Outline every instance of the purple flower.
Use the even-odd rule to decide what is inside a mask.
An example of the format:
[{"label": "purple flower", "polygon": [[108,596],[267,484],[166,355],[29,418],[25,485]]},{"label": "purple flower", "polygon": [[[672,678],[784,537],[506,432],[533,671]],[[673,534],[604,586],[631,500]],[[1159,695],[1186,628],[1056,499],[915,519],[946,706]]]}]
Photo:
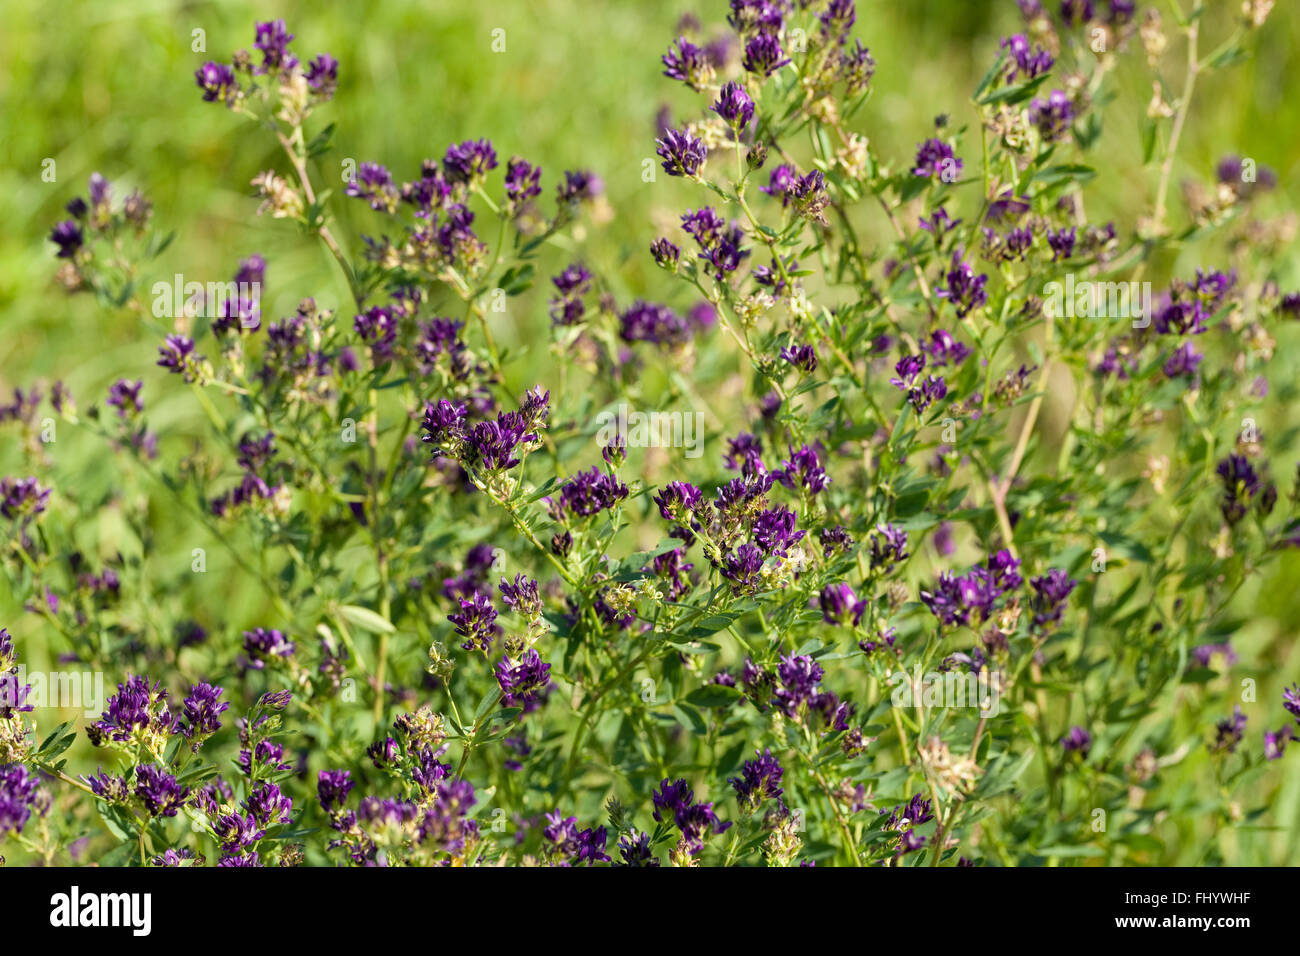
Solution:
[{"label": "purple flower", "polygon": [[9,519],[29,519],[43,512],[51,493],[49,489],[42,488],[35,477],[21,479],[7,476],[0,479],[0,516]]},{"label": "purple flower", "polygon": [[918,353],[905,355],[901,357],[895,366],[896,377],[890,380],[891,384],[901,390],[905,390],[911,387],[916,378],[924,368],[926,363],[925,354]]},{"label": "purple flower", "polygon": [[691,331],[688,322],[665,305],[637,301],[620,315],[620,335],[623,340],[630,343],[641,341],[649,342],[661,346],[680,346],[690,341]]},{"label": "purple flower", "polygon": [[443,158],[444,173],[448,182],[471,184],[483,178],[487,173],[498,165],[495,151],[489,139],[469,140],[449,146]]},{"label": "purple flower", "polygon": [[1067,734],[1059,740],[1064,751],[1071,753],[1077,753],[1086,760],[1090,752],[1093,740],[1092,735],[1082,727],[1077,725],[1070,728]]},{"label": "purple flower", "polygon": [[653,815],[656,821],[663,822],[670,819],[680,829],[687,851],[693,855],[703,850],[703,840],[711,833],[721,833],[730,827],[730,823],[719,820],[712,808],[712,803],[696,803],[693,790],[683,778],[673,782],[665,778],[658,789],[652,792]]},{"label": "purple flower", "polygon": [[264,73],[282,68],[289,69],[297,65],[297,60],[287,52],[288,43],[294,39],[294,35],[287,32],[285,21],[280,20],[256,23],[256,38],[253,46],[263,53],[263,61],[258,72]]},{"label": "purple flower", "polygon": [[1248,459],[1244,455],[1232,454],[1217,464],[1216,471],[1224,486],[1221,502],[1221,511],[1230,525],[1234,525],[1245,516],[1248,506],[1263,490],[1263,483]]},{"label": "purple flower", "polygon": [[654,855],[651,848],[649,835],[643,832],[631,832],[621,837],[619,845],[619,851],[622,862],[615,866],[636,867],[661,867],[660,861]]},{"label": "purple flower", "polygon": [[1046,233],[1047,242],[1053,253],[1053,262],[1073,257],[1076,242],[1076,230],[1073,226],[1056,230],[1048,229]]},{"label": "purple flower", "polygon": [[1228,642],[1219,643],[1200,645],[1192,649],[1191,656],[1201,668],[1209,668],[1215,656],[1222,656],[1225,662],[1229,667],[1239,659]]},{"label": "purple flower", "polygon": [[733,589],[739,591],[755,591],[762,582],[761,571],[764,559],[761,551],[753,544],[746,542],[739,545],[735,551],[724,556],[721,561],[720,572],[723,577],[733,583]]},{"label": "purple flower", "polygon": [[822,668],[811,657],[803,655],[797,656],[783,656],[779,663],[777,672],[778,684],[773,694],[773,702],[791,719],[797,718],[800,706],[809,703],[818,692],[820,682],[824,673]]},{"label": "purple flower", "polygon": [[939,139],[931,138],[922,142],[918,149],[914,165],[911,171],[914,176],[933,179],[942,178],[944,182],[955,182],[963,167],[962,161],[956,157],[951,146]]},{"label": "purple flower", "polygon": [[106,403],[110,406],[115,407],[120,418],[130,418],[142,412],[144,407],[141,395],[143,384],[142,380],[137,380],[134,384],[124,379],[120,379],[111,385]]},{"label": "purple flower", "polygon": [[909,403],[915,408],[918,414],[925,412],[934,402],[945,397],[947,393],[947,386],[944,378],[940,376],[928,375],[919,385],[909,388],[907,395]]},{"label": "purple flower", "polygon": [[1034,99],[1030,104],[1028,113],[1030,123],[1036,127],[1046,142],[1051,142],[1061,139],[1068,131],[1075,117],[1075,109],[1066,93],[1058,89],[1052,91],[1046,100]]},{"label": "purple flower", "polygon": [[760,190],[775,198],[780,198],[783,205],[788,204],[789,198],[788,191],[797,179],[797,174],[794,168],[786,164],[780,164],[772,170],[769,176],[769,185],[760,188]]},{"label": "purple flower", "polygon": [[1210,316],[1199,299],[1195,301],[1185,301],[1169,302],[1158,308],[1153,323],[1157,334],[1195,335],[1203,334],[1206,330],[1206,322]]},{"label": "purple flower", "polygon": [[455,627],[456,633],[465,639],[461,645],[464,650],[480,649],[486,654],[500,630],[496,623],[497,612],[488,595],[476,590],[470,599],[460,599],[460,612],[448,615],[448,619]]},{"label": "purple flower", "polygon": [[370,346],[373,364],[377,367],[392,360],[396,342],[398,323],[391,310],[387,307],[375,306],[363,313],[356,315],[354,319],[354,329],[360,338]]},{"label": "purple flower", "polygon": [[563,818],[558,811],[546,815],[548,824],[543,830],[543,837],[552,845],[552,851],[561,859],[561,865],[577,865],[609,861],[610,857],[605,852],[607,833],[605,826],[578,831],[575,817]]},{"label": "purple flower", "polygon": [[939,297],[948,299],[954,304],[958,317],[963,317],[975,308],[982,307],[987,301],[986,283],[988,279],[987,275],[976,275],[970,264],[962,260],[959,253],[954,253],[950,268],[946,275],[947,286],[938,290]]},{"label": "purple flower", "polygon": [[780,764],[771,754],[770,749],[762,752],[755,751],[756,759],[746,761],[742,764],[740,776],[728,779],[735,791],[743,813],[752,814],[765,799],[779,800],[784,792],[781,783],[783,775],[783,769]]},{"label": "purple flower", "polygon": [[1215,728],[1216,734],[1214,742],[1210,746],[1210,752],[1216,754],[1233,753],[1243,738],[1247,720],[1239,706],[1234,706],[1233,716],[1217,723]]},{"label": "purple flower", "polygon": [[564,180],[557,186],[557,203],[562,207],[572,206],[580,202],[593,200],[603,192],[603,181],[591,172],[583,170],[564,171]]},{"label": "purple flower", "polygon": [[667,53],[660,56],[665,69],[662,75],[684,83],[694,90],[700,91],[715,74],[706,50],[689,41],[684,37],[679,37],[676,42],[676,48],[670,47]]},{"label": "purple flower", "polygon": [[550,665],[542,661],[536,649],[529,649],[516,661],[512,661],[508,658],[504,659],[498,664],[496,672],[497,680],[502,692],[502,702],[508,707],[514,707],[535,700],[549,683]]},{"label": "purple flower", "polygon": [[1298,724],[1300,724],[1300,685],[1293,684],[1290,688],[1286,688],[1283,693],[1283,707],[1294,717]]},{"label": "purple flower", "polygon": [[176,815],[190,792],[189,787],[181,787],[176,778],[157,765],[141,765],[136,768],[136,777],[135,794],[142,799],[150,815],[172,817]]},{"label": "purple flower", "polygon": [[243,806],[252,816],[260,828],[276,824],[290,822],[290,815],[292,808],[292,800],[280,790],[276,784],[269,782],[262,782],[256,786],[245,800]]},{"label": "purple flower", "polygon": [[786,346],[782,349],[780,355],[786,362],[808,374],[815,372],[818,364],[815,351],[811,345],[804,344]]},{"label": "purple flower", "polygon": [[781,469],[773,472],[773,478],[789,489],[804,488],[811,494],[816,495],[831,484],[831,479],[822,467],[816,450],[806,444],[798,450],[792,452],[790,458],[784,462]]},{"label": "purple flower", "polygon": [[896,563],[906,560],[911,554],[907,551],[908,535],[906,531],[890,524],[878,524],[871,539],[871,565],[872,569],[883,568],[887,574]]},{"label": "purple flower", "polygon": [[658,154],[663,161],[662,167],[670,176],[680,176],[695,177],[707,158],[707,150],[702,141],[683,131],[668,129],[661,139],[656,140]]},{"label": "purple flower", "polygon": [[338,61],[331,55],[327,53],[320,53],[314,59],[310,61],[304,75],[310,89],[325,100],[333,96],[337,87],[338,71]]},{"label": "purple flower", "polygon": [[192,339],[178,334],[166,336],[164,345],[157,348],[161,357],[156,364],[174,373],[183,375],[187,382],[195,382],[197,365],[202,362],[202,358],[194,354],[195,346]]},{"label": "purple flower", "polygon": [[710,108],[734,129],[738,130],[748,125],[753,117],[755,107],[753,101],[741,85],[735,82],[727,82],[722,86],[719,97]]},{"label": "purple flower", "polygon": [[788,548],[802,539],[807,532],[796,529],[796,514],[781,504],[773,508],[762,511],[754,519],[752,533],[754,542],[766,556],[787,556]]},{"label": "purple flower", "polygon": [[747,475],[762,473],[765,469],[761,461],[762,443],[760,437],[747,432],[741,432],[733,439],[728,439],[728,449],[724,457],[724,465],[731,470],[740,470]]},{"label": "purple flower", "polygon": [[1077,26],[1092,20],[1095,14],[1094,0],[1061,0],[1060,9],[1062,19],[1067,26]]},{"label": "purple flower", "polygon": [[49,239],[59,247],[57,254],[57,258],[72,258],[83,244],[84,240],[81,228],[72,219],[58,223],[52,231]]},{"label": "purple flower", "polygon": [[503,578],[498,585],[505,605],[522,616],[531,619],[541,616],[543,607],[538,582],[519,573],[512,584]]},{"label": "purple flower", "polygon": [[36,792],[39,782],[38,778],[22,764],[14,763],[0,766],[0,835],[6,836],[12,833],[21,833],[31,815],[31,808],[36,798]]},{"label": "purple flower", "polygon": [[224,689],[204,683],[200,683],[192,686],[190,695],[183,700],[185,723],[180,732],[189,739],[197,741],[216,732],[221,726],[220,714],[229,708],[229,704],[220,699]]},{"label": "purple flower", "polygon": [[263,670],[268,664],[294,656],[296,645],[280,631],[273,629],[256,628],[243,633],[243,647],[251,659],[249,666],[256,670]]},{"label": "purple flower", "polygon": [[970,348],[958,340],[948,331],[941,329],[937,329],[932,332],[929,340],[924,347],[928,353],[934,366],[959,366],[971,353]]},{"label": "purple flower", "polygon": [[209,61],[199,68],[195,73],[196,84],[203,90],[203,102],[221,102],[231,106],[237,101],[240,91],[233,69],[226,64]]},{"label": "purple flower", "polygon": [[1282,758],[1287,741],[1295,739],[1296,733],[1291,725],[1284,725],[1278,732],[1265,731],[1265,755],[1267,760],[1275,760]]},{"label": "purple flower", "polygon": [[366,200],[373,210],[392,213],[396,208],[399,193],[390,173],[383,165],[362,162],[358,168],[356,176],[349,182],[345,190],[346,195]]},{"label": "purple flower", "polygon": [[1195,378],[1198,368],[1204,357],[1194,349],[1190,342],[1183,342],[1166,361],[1162,367],[1163,374],[1169,379],[1184,378]]},{"label": "purple flower", "polygon": [[845,624],[851,621],[853,626],[858,625],[866,609],[866,602],[859,599],[850,585],[846,581],[842,583],[824,586],[819,596],[819,606],[823,616],[823,621],[828,624]]},{"label": "purple flower", "polygon": [[680,248],[666,238],[661,237],[652,242],[650,248],[651,254],[658,266],[676,272],[680,257]]},{"label": "purple flower", "polygon": [[585,306],[581,298],[590,290],[592,276],[582,263],[574,262],[551,280],[560,295],[551,300],[550,313],[553,323],[557,325],[568,326],[576,324],[580,321],[585,313]]},{"label": "purple flower", "polygon": [[769,76],[778,69],[790,63],[790,59],[784,55],[778,36],[770,33],[763,32],[755,35],[746,44],[743,65],[746,71],[764,76]]},{"label": "purple flower", "polygon": [[819,18],[823,36],[832,39],[838,44],[843,44],[846,40],[849,32],[856,21],[856,12],[854,0],[830,0],[826,9],[821,13]]},{"label": "purple flower", "polygon": [[1025,34],[1016,34],[1002,40],[1001,47],[1008,51],[1013,62],[1007,76],[1007,82],[1015,82],[1018,76],[1022,76],[1026,82],[1049,71],[1054,63],[1053,57],[1042,46],[1033,51]]},{"label": "purple flower", "polygon": [[689,522],[693,513],[703,505],[702,493],[698,487],[686,482],[675,481],[667,484],[653,500],[658,507],[663,520],[685,524]]},{"label": "purple flower", "polygon": [[507,199],[512,209],[517,209],[530,199],[541,194],[540,181],[541,169],[518,157],[513,157],[508,161],[505,179],[505,191]]},{"label": "purple flower", "polygon": [[99,719],[87,728],[87,735],[95,746],[100,746],[109,741],[121,743],[130,740],[138,729],[143,730],[151,728],[162,735],[174,733],[176,723],[167,706],[167,693],[158,685],[151,687],[147,677],[129,675],[125,682],[117,685],[118,693],[109,697],[106,710]]},{"label": "purple flower", "polygon": [[578,472],[566,481],[561,489],[559,509],[581,517],[589,517],[609,508],[628,497],[629,488],[610,473],[601,471],[595,465],[589,471]]},{"label": "purple flower", "polygon": [[1034,612],[1033,626],[1037,631],[1060,622],[1068,598],[1078,582],[1069,578],[1065,571],[1053,568],[1048,570],[1047,574],[1030,580],[1030,585],[1034,592],[1030,602]]}]

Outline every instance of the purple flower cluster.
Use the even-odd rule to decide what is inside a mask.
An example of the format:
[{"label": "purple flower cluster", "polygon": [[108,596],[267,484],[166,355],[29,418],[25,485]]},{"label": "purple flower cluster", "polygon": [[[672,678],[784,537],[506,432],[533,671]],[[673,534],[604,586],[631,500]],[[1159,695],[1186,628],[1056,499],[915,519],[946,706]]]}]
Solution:
[{"label": "purple flower cluster", "polygon": [[956,576],[950,571],[941,572],[935,591],[920,591],[921,602],[946,626],[958,625],[965,626],[986,621],[992,616],[999,600],[1019,588],[1023,582],[1018,570],[1020,562],[1004,549],[989,555],[985,564],[974,568],[964,576]]},{"label": "purple flower cluster", "polygon": [[657,822],[672,822],[678,827],[686,852],[696,856],[702,851],[705,839],[712,834],[719,834],[729,829],[732,823],[722,821],[716,816],[711,802],[696,802],[694,791],[685,779],[670,780],[666,777],[650,796],[654,807],[653,816]]}]

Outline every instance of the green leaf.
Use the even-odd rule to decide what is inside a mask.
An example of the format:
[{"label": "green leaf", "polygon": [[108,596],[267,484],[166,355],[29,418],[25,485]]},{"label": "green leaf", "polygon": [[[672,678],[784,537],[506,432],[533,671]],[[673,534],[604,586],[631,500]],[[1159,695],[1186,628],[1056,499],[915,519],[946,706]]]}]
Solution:
[{"label": "green leaf", "polygon": [[316,158],[328,151],[332,137],[336,127],[336,123],[330,123],[307,144],[306,151],[307,158]]},{"label": "green leaf", "polygon": [[742,694],[737,688],[714,684],[710,684],[695,689],[686,696],[685,701],[695,707],[710,708],[724,707],[732,705],[741,698]]},{"label": "green leaf", "polygon": [[374,611],[357,605],[340,605],[337,612],[346,620],[357,627],[374,634],[392,634],[397,630],[387,619]]}]

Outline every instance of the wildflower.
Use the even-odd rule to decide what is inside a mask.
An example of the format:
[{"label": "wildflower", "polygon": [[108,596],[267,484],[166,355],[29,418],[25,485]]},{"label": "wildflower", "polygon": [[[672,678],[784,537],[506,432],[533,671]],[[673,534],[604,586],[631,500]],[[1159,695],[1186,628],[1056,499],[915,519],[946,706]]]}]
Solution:
[{"label": "wildflower", "polygon": [[232,107],[238,100],[242,92],[232,68],[226,64],[209,61],[195,72],[196,83],[203,91],[203,102],[220,102]]},{"label": "wildflower", "polygon": [[190,793],[190,788],[180,786],[176,778],[157,765],[143,765],[136,768],[135,794],[141,798],[150,815],[172,817],[176,815]]},{"label": "wildflower", "polygon": [[1051,142],[1059,140],[1067,133],[1075,117],[1075,109],[1067,94],[1059,89],[1051,92],[1046,100],[1034,98],[1029,107],[1029,119],[1031,124],[1037,128],[1044,141]]},{"label": "wildflower", "polygon": [[715,112],[733,129],[738,130],[748,125],[754,116],[754,102],[739,83],[729,82],[723,85],[718,98],[711,108]]},{"label": "wildflower", "polygon": [[467,141],[449,146],[444,156],[443,163],[444,174],[449,182],[473,185],[482,180],[486,173],[497,167],[497,158],[491,142],[485,139],[474,141]]},{"label": "wildflower", "polygon": [[773,478],[789,489],[803,488],[815,496],[831,484],[831,479],[822,466],[816,450],[805,444],[796,451],[792,451],[790,458],[784,462],[781,469],[773,472]]},{"label": "wildflower", "polygon": [[1024,34],[1016,34],[1002,40],[1001,47],[1009,52],[1012,62],[1007,78],[1007,82],[1015,82],[1019,76],[1025,81],[1031,80],[1049,71],[1055,62],[1052,55],[1040,46],[1034,51]]},{"label": "wildflower", "polygon": [[1037,631],[1060,622],[1067,599],[1077,583],[1060,569],[1049,569],[1046,575],[1029,580],[1034,593],[1030,603],[1034,611],[1033,626]]},{"label": "wildflower", "polygon": [[502,701],[508,708],[537,699],[538,694],[549,684],[550,665],[542,661],[536,650],[530,648],[516,661],[506,658],[497,667],[497,680],[502,692]]},{"label": "wildflower", "polygon": [[384,166],[363,161],[358,167],[356,176],[349,182],[345,190],[346,195],[366,200],[373,210],[390,213],[396,210],[399,193],[391,174]]},{"label": "wildflower", "polygon": [[1238,706],[1234,706],[1233,716],[1217,723],[1215,728],[1216,734],[1214,742],[1210,746],[1210,752],[1216,754],[1233,753],[1243,738],[1247,719]]},{"label": "wildflower", "polygon": [[110,387],[106,404],[117,409],[118,417],[126,419],[131,418],[142,412],[144,407],[141,395],[143,383],[140,379],[133,383],[121,378],[113,383]]},{"label": "wildflower", "polygon": [[954,304],[958,317],[963,317],[976,308],[982,307],[987,301],[986,287],[988,278],[985,274],[976,276],[970,264],[962,260],[959,253],[954,253],[950,268],[946,275],[947,286],[938,290],[939,297],[948,299]]},{"label": "wildflower", "polygon": [[854,627],[859,624],[866,609],[866,602],[859,600],[851,586],[846,581],[841,583],[824,587],[819,596],[819,605],[825,622],[829,624],[846,624],[851,622]]},{"label": "wildflower", "polygon": [[35,774],[22,764],[13,763],[0,766],[0,834],[5,836],[15,833],[21,833],[30,817],[39,781]]},{"label": "wildflower", "polygon": [[653,498],[664,520],[682,523],[688,523],[693,513],[702,507],[703,501],[701,490],[690,483],[675,481],[667,484],[661,492]]},{"label": "wildflower", "polygon": [[320,53],[310,61],[304,74],[307,84],[312,91],[323,100],[331,99],[336,91],[338,76],[338,61],[328,53]]},{"label": "wildflower", "polygon": [[703,166],[707,155],[707,150],[701,141],[687,132],[670,129],[666,131],[661,139],[656,140],[657,147],[656,151],[663,161],[662,167],[670,176],[680,176],[695,177]]},{"label": "wildflower", "polygon": [[589,517],[601,511],[610,509],[629,495],[629,488],[614,476],[593,466],[589,471],[579,472],[566,481],[562,487],[558,507],[560,512],[566,511],[580,517]]},{"label": "wildflower", "polygon": [[505,191],[509,207],[513,210],[518,210],[525,202],[541,194],[540,181],[541,169],[518,157],[513,157],[508,161],[505,179]]},{"label": "wildflower", "polygon": [[932,179],[940,178],[945,182],[955,182],[960,175],[963,165],[962,160],[956,156],[951,146],[941,140],[932,138],[923,142],[918,148],[914,165],[911,171],[913,176]]},{"label": "wildflower", "polygon": [[743,64],[745,71],[766,77],[792,61],[784,55],[778,36],[764,32],[752,36],[746,44]]},{"label": "wildflower", "polygon": [[781,784],[783,769],[778,761],[772,757],[770,750],[766,750],[761,753],[755,750],[755,759],[746,761],[742,764],[740,776],[729,778],[729,782],[735,791],[742,813],[748,815],[754,813],[765,799],[779,800],[784,792]]},{"label": "wildflower", "polygon": [[906,560],[911,555],[907,550],[908,536],[906,531],[889,524],[878,524],[871,539],[871,568],[876,569],[884,568],[884,573],[889,573],[896,563]]},{"label": "wildflower", "polygon": [[669,51],[660,57],[665,68],[663,75],[671,79],[679,81],[696,91],[700,91],[712,81],[715,71],[706,50],[689,41],[684,37],[678,37],[675,49],[670,47]]},{"label": "wildflower", "polygon": [[185,722],[180,731],[184,736],[192,740],[195,746],[204,738],[216,732],[221,727],[220,714],[229,708],[229,704],[219,699],[223,692],[222,688],[203,683],[193,685],[190,695],[182,701]]},{"label": "wildflower", "polygon": [[1093,740],[1092,735],[1085,729],[1077,725],[1070,728],[1069,732],[1060,741],[1062,748],[1068,753],[1078,753],[1081,758],[1086,760],[1090,752]]},{"label": "wildflower", "polygon": [[460,599],[460,612],[448,615],[448,619],[455,627],[456,633],[465,639],[461,646],[465,650],[480,650],[487,653],[500,629],[496,624],[497,612],[487,595],[476,590],[470,599]]}]

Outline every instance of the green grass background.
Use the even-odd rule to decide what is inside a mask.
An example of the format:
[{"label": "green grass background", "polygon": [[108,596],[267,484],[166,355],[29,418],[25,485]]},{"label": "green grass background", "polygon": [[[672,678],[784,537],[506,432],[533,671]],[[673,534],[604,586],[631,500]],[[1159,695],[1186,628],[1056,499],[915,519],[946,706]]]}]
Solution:
[{"label": "green grass background", "polygon": [[[334,151],[317,173],[333,177],[338,233],[352,238],[376,223],[362,204],[343,201],[337,159],[380,160],[402,178],[461,138],[491,137],[501,157],[517,152],[542,165],[548,194],[563,168],[590,167],[603,177],[613,218],[589,228],[586,252],[621,299],[668,294],[645,249],[664,222],[703,199],[676,181],[642,182],[642,162],[653,155],[654,114],[667,103],[678,117],[697,115],[698,99],[660,75],[659,56],[675,35],[674,23],[688,9],[706,23],[722,21],[725,3],[499,0],[493,4],[381,2],[186,3],[70,0],[57,6],[5,1],[0,12],[0,389],[63,378],[85,408],[118,376],[144,377],[152,427],[167,434],[199,416],[187,392],[161,389],[152,338],[130,318],[102,310],[87,296],[67,297],[53,280],[56,265],[46,235],[67,201],[97,169],[123,192],[137,185],[153,199],[157,228],[179,232],[154,271],[203,281],[227,278],[239,257],[261,251],[271,263],[266,316],[286,315],[304,294],[337,306],[347,291],[322,250],[282,222],[256,218],[248,182],[259,170],[284,167],[272,144],[219,106],[202,103],[191,75],[200,63],[252,45],[254,19],[286,18],[300,58],[328,50],[341,62],[339,95],[312,122],[338,122]],[[938,113],[949,113],[955,126],[974,122],[968,94],[994,54],[1000,37],[1021,28],[1013,0],[859,0],[857,32],[878,60],[872,100],[852,125],[897,164],[906,161]],[[1284,0],[1252,43],[1253,58],[1201,84],[1174,175],[1207,178],[1220,155],[1237,151],[1277,170],[1280,188],[1266,202],[1296,208],[1300,170],[1300,100],[1293,95],[1300,27],[1291,0]],[[1235,608],[1249,622],[1233,641],[1243,659],[1232,674],[1260,680],[1247,741],[1257,748],[1263,721],[1277,724],[1281,686],[1300,674],[1295,628],[1300,624],[1299,563],[1289,558],[1243,589]],[[1155,172],[1142,166],[1138,124],[1152,91],[1142,55],[1135,49],[1116,72],[1117,102],[1107,110],[1104,137],[1096,153],[1107,189],[1089,189],[1089,216],[1128,225],[1154,192]],[[1293,754],[1252,793],[1273,803],[1272,824],[1284,830],[1226,839],[1229,862],[1299,863],[1300,768]],[[515,306],[501,336],[518,354],[510,375],[527,384],[542,378],[549,355],[528,336],[545,328],[545,289],[536,288]],[[59,467],[87,493],[110,493],[119,480],[100,446],[67,426],[54,447]],[[154,558],[188,563],[195,536],[161,495],[152,504],[158,528]],[[1295,335],[1280,340],[1271,383],[1295,393]],[[254,585],[230,579],[213,598],[215,609],[260,605]],[[1167,861],[1194,862],[1199,824],[1193,819]],[[1166,276],[1213,264],[1200,250],[1161,264]],[[1216,38],[1239,3],[1212,2],[1205,31]],[[885,222],[864,209],[861,232],[869,244],[887,242]],[[14,629],[23,616],[11,595],[0,592],[0,622]],[[19,460],[8,430],[0,440],[0,474]],[[506,52],[491,51],[494,29],[505,29]],[[40,178],[46,158],[58,164],[55,183]],[[1281,278],[1300,287],[1300,268],[1290,262]],[[191,51],[195,30],[205,31],[206,54]],[[1265,435],[1295,422],[1261,420]],[[112,509],[97,530],[112,539]],[[145,484],[119,489],[125,494],[149,494]],[[559,251],[541,270],[566,264]]]}]

